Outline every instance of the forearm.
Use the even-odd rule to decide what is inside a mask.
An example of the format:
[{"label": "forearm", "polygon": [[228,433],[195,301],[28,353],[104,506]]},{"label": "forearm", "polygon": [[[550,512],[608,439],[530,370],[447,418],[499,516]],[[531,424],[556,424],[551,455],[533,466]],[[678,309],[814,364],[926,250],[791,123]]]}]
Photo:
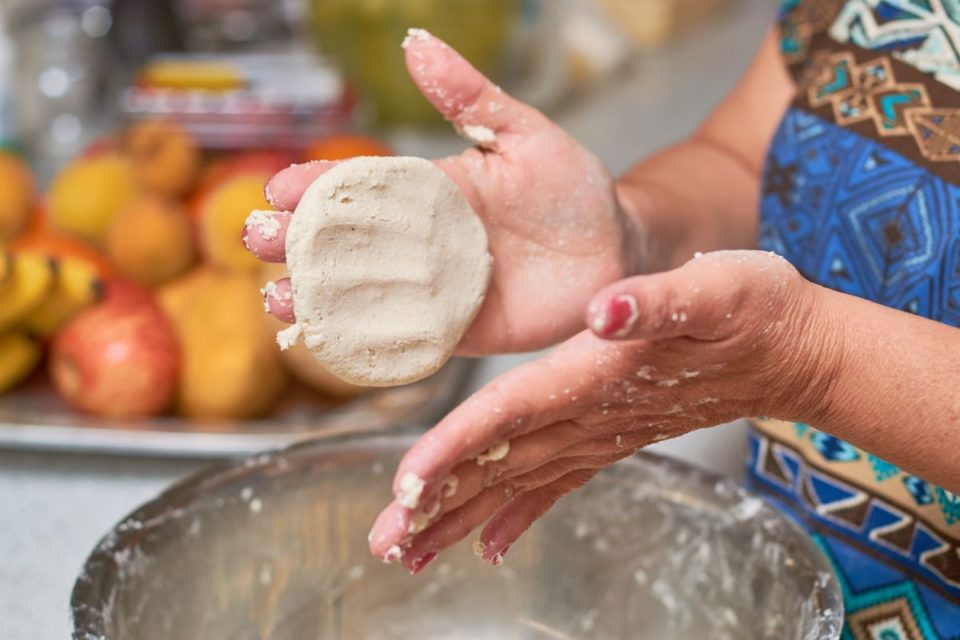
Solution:
[{"label": "forearm", "polygon": [[635,242],[639,242],[635,271],[648,273],[667,270],[682,265],[696,253],[722,249],[744,249],[755,247],[757,230],[756,217],[760,175],[733,157],[725,148],[705,138],[695,137],[667,149],[639,164],[617,181],[618,196],[627,216],[638,229]]},{"label": "forearm", "polygon": [[653,272],[679,266],[698,251],[751,248],[755,246],[760,178],[766,150],[783,113],[793,95],[794,87],[780,58],[778,36],[772,30],[764,40],[755,59],[733,92],[717,106],[693,136],[634,167],[618,181],[618,191],[623,207],[639,229],[639,272]]},{"label": "forearm", "polygon": [[832,337],[824,343],[823,368],[831,372],[822,389],[810,389],[812,396],[819,397],[806,421],[916,475],[954,492],[960,492],[960,386],[957,381],[960,370],[960,329],[829,290],[817,287],[818,307],[824,321],[823,330]]}]

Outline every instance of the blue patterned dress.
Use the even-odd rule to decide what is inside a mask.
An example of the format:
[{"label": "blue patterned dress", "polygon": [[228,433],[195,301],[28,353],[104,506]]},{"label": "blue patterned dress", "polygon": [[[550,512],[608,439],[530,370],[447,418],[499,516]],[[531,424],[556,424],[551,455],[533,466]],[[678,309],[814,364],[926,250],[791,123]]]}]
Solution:
[{"label": "blue patterned dress", "polygon": [[[960,0],[788,0],[781,13],[781,50],[798,90],[768,150],[762,191],[760,245],[786,257],[808,278],[833,289],[960,327]],[[808,425],[759,420],[750,436],[749,483],[797,517],[810,531],[834,564],[844,590],[847,618],[845,640],[960,639],[960,497]]]}]

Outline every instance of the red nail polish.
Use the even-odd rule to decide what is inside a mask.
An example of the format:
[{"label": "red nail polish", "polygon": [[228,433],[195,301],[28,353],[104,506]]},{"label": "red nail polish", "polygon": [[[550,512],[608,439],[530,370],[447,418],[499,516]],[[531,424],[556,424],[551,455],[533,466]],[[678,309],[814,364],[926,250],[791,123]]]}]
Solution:
[{"label": "red nail polish", "polygon": [[599,313],[592,319],[591,326],[595,333],[603,337],[623,337],[629,334],[638,319],[639,314],[637,300],[631,294],[620,294],[611,299],[604,310]]},{"label": "red nail polish", "polygon": [[414,560],[411,564],[410,571],[411,575],[417,575],[431,562],[439,555],[435,552],[430,552]]}]

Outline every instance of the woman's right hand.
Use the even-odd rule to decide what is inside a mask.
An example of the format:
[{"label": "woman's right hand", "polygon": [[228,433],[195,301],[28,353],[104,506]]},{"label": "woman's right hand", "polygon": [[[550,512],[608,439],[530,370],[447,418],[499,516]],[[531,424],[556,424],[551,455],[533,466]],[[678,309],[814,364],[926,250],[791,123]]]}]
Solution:
[{"label": "woman's right hand", "polygon": [[[445,43],[423,31],[413,30],[404,45],[408,71],[421,92],[461,133],[477,145],[459,154],[435,162],[460,188],[485,225],[494,262],[492,281],[480,312],[461,343],[458,353],[469,355],[537,350],[569,337],[583,328],[582,310],[595,291],[638,270],[636,252],[642,241],[640,232],[619,206],[612,178],[599,159],[536,110],[507,96]],[[267,183],[266,194],[278,212],[272,215],[280,223],[280,233],[262,233],[262,222],[252,222],[245,230],[244,243],[257,257],[270,262],[283,262],[286,226],[302,194],[314,179],[333,165],[325,161],[292,166],[278,173]],[[267,302],[272,313],[286,322],[294,321],[287,279],[278,282]]]}]

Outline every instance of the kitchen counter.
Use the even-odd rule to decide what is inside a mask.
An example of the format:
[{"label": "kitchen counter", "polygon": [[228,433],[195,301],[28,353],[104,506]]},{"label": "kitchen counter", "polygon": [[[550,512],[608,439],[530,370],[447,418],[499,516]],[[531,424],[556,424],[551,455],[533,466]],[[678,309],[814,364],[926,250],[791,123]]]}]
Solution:
[{"label": "kitchen counter", "polygon": [[[202,466],[203,460],[138,459],[103,456],[4,451],[0,453],[0,616],[0,639],[9,640],[65,639],[68,635],[68,600],[74,577],[96,541],[122,516],[178,478]],[[775,12],[773,0],[743,0],[712,27],[692,35],[665,52],[642,59],[630,72],[592,95],[580,98],[554,116],[564,127],[602,157],[614,172],[621,172],[639,157],[680,137],[694,126],[729,89],[746,66]],[[742,451],[742,425],[702,431],[655,448],[718,470],[738,473]],[[401,135],[396,142],[404,153],[448,152],[462,144],[452,137],[433,140]],[[490,359],[483,363],[481,377],[486,380],[531,356],[510,356]]]}]

